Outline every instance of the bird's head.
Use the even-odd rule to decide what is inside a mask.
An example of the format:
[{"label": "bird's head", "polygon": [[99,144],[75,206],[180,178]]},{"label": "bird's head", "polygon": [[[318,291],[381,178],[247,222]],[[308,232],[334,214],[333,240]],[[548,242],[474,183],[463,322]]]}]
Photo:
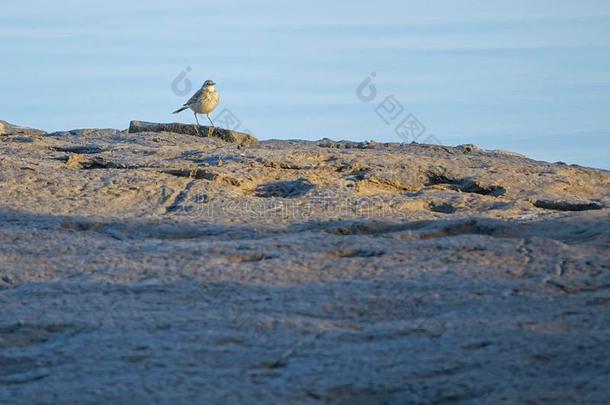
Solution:
[{"label": "bird's head", "polygon": [[212,80],[206,80],[203,85],[204,88],[208,87],[212,87],[215,86],[216,83]]}]

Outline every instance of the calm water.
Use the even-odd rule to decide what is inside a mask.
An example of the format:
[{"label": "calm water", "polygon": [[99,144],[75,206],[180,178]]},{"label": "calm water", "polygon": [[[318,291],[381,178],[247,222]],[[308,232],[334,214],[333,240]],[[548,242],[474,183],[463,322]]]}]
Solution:
[{"label": "calm water", "polygon": [[[336,2],[312,0],[296,4],[261,1],[204,2],[200,1],[130,3],[112,0],[89,5],[81,1],[3,1],[0,17],[0,119],[50,130],[90,127],[126,128],[131,119],[193,122],[192,114],[171,115],[206,78],[217,80],[225,116],[216,118],[262,138],[338,138],[360,140],[401,141],[394,128],[411,113],[426,130],[417,140],[436,139],[446,144],[475,143],[486,148],[512,149],[540,159],[610,168],[610,1],[416,1]],[[376,98],[366,103],[356,89],[372,72]],[[422,130],[412,125],[407,135],[414,136]]]}]

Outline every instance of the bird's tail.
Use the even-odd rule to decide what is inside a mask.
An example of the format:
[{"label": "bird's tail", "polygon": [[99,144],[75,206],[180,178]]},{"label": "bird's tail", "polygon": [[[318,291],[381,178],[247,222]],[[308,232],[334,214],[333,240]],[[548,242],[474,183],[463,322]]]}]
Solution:
[{"label": "bird's tail", "polygon": [[188,108],[187,106],[184,106],[178,109],[173,112],[175,114],[180,112]]}]

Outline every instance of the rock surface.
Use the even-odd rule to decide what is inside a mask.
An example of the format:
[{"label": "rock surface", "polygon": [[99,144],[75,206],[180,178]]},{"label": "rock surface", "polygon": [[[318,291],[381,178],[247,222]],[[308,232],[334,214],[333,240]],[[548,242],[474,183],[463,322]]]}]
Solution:
[{"label": "rock surface", "polygon": [[216,137],[228,142],[242,144],[252,144],[257,142],[256,138],[249,134],[217,127],[203,126],[191,125],[179,123],[155,123],[139,121],[130,121],[129,133],[150,132],[169,132],[204,137]]},{"label": "rock surface", "polygon": [[47,133],[44,131],[32,128],[24,127],[17,125],[1,120],[0,121],[0,136],[41,136]]},{"label": "rock surface", "polygon": [[610,315],[610,172],[536,161],[511,153],[488,152],[469,144],[459,147],[343,142],[265,141],[246,146],[213,138],[196,138],[170,132],[88,130],[57,133],[23,142],[9,136],[0,139],[0,403],[86,402],[457,403],[605,403],[608,398]]}]

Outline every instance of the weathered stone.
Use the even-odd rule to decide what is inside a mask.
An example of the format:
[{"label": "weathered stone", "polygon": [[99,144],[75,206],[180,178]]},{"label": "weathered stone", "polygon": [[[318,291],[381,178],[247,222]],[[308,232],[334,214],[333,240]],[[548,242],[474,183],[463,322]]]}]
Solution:
[{"label": "weathered stone", "polygon": [[117,129],[109,128],[83,128],[81,129],[74,129],[66,131],[62,131],[54,132],[47,135],[57,137],[61,136],[70,135],[85,137],[106,136],[106,137],[115,135],[121,131]]},{"label": "weathered stone", "polygon": [[607,403],[608,351],[602,337],[610,335],[608,250],[609,208],[562,212],[536,208],[532,203],[557,209],[610,206],[610,172],[437,145],[340,143],[327,149],[307,141],[264,141],[249,146],[169,132],[134,133],[76,130],[50,137],[10,136],[0,141],[0,403],[156,402],[168,398],[176,402],[233,403],[249,398],[271,403],[487,403],[558,402]]},{"label": "weathered stone", "polygon": [[364,141],[358,142],[342,140],[340,141],[335,141],[328,138],[324,138],[319,140],[317,144],[320,147],[328,148],[347,149],[374,149],[380,145],[374,141]]},{"label": "weathered stone", "polygon": [[47,133],[41,130],[27,127],[20,126],[1,120],[0,121],[0,136],[20,135],[41,136],[45,135]]},{"label": "weathered stone", "polygon": [[527,158],[527,156],[523,154],[516,152],[498,149],[496,149],[489,151],[492,153],[499,156],[511,157],[522,158]]},{"label": "weathered stone", "polygon": [[259,141],[254,136],[240,132],[217,127],[203,126],[198,127],[192,124],[172,123],[155,123],[134,120],[130,122],[129,133],[150,132],[169,132],[195,136],[208,137],[216,137],[230,143],[247,144],[252,144]]},{"label": "weathered stone", "polygon": [[464,153],[480,152],[484,152],[485,151],[476,145],[472,144],[463,144],[456,146],[456,148]]},{"label": "weathered stone", "polygon": [[54,151],[71,153],[82,154],[93,154],[102,153],[103,149],[95,145],[68,145],[64,146],[51,146],[50,149]]},{"label": "weathered stone", "polygon": [[597,210],[602,209],[603,205],[597,202],[587,201],[580,201],[558,200],[539,199],[533,202],[534,206],[544,209],[563,211],[576,211]]},{"label": "weathered stone", "polygon": [[66,164],[68,168],[75,169],[87,169],[108,168],[112,168],[116,166],[111,163],[107,161],[100,157],[92,157],[79,154],[70,155]]}]

